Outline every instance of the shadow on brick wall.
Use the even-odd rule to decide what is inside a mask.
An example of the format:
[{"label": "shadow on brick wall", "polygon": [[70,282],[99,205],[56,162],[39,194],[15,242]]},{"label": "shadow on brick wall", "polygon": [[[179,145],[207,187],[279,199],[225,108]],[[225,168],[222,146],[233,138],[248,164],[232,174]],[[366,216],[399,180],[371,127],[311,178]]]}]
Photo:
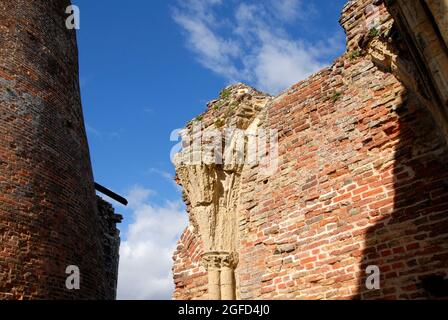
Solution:
[{"label": "shadow on brick wall", "polygon": [[[397,109],[399,120],[397,128],[399,142],[396,147],[393,171],[393,188],[390,194],[394,197],[392,214],[372,211],[368,214],[382,216],[375,225],[367,230],[364,249],[360,267],[358,292],[354,299],[423,299],[448,298],[448,284],[445,279],[448,275],[448,149],[441,132],[436,125],[429,110],[420,104],[417,97],[410,93],[405,97],[405,103]],[[373,280],[366,271],[368,266],[377,266],[380,271],[380,289],[367,289],[366,280]]]}]

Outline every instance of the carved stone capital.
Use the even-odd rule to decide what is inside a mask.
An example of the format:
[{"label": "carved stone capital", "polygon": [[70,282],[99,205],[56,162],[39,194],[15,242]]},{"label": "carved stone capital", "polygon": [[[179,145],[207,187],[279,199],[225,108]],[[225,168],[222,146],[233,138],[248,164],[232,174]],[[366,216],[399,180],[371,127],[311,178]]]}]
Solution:
[{"label": "carved stone capital", "polygon": [[207,269],[207,270],[212,269],[216,269],[220,270],[224,267],[235,269],[238,263],[238,254],[235,252],[229,252],[214,251],[203,254],[201,261],[201,265]]}]

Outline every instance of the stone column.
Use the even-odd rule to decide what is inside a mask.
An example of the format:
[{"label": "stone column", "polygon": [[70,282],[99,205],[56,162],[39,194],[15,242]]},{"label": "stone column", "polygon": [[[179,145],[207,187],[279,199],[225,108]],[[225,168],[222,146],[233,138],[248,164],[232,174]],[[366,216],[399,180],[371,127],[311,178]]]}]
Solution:
[{"label": "stone column", "polygon": [[234,271],[238,262],[237,255],[236,253],[227,253],[222,256],[221,263],[221,296],[222,300],[235,300],[236,298],[235,275]]},{"label": "stone column", "polygon": [[220,270],[217,268],[209,268],[208,271],[208,290],[209,300],[221,300],[221,289],[220,274]]},{"label": "stone column", "polygon": [[221,294],[222,300],[235,300],[235,288],[234,271],[231,267],[224,266],[221,271]]},{"label": "stone column", "polygon": [[208,294],[209,300],[221,300],[220,275],[220,270],[221,264],[219,254],[215,252],[206,252],[202,257],[201,265],[207,269],[208,275]]},{"label": "stone column", "polygon": [[238,261],[236,253],[214,251],[205,253],[202,258],[202,265],[208,270],[208,295],[210,300],[236,300],[236,291],[234,270],[236,267]]}]

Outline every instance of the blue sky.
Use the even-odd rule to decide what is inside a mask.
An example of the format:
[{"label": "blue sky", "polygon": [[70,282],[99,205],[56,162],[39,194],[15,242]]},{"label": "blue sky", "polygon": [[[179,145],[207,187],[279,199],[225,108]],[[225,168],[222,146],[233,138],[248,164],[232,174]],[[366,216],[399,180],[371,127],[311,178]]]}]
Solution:
[{"label": "blue sky", "polygon": [[329,64],[344,51],[344,34],[338,23],[341,10],[346,0],[246,0],[155,0],[111,1],[73,0],[81,12],[78,38],[81,88],[85,120],[96,181],[129,198],[130,206],[126,208],[115,203],[115,207],[125,218],[121,225],[122,239],[118,297],[122,299],[165,299],[171,296],[171,254],[177,238],[187,222],[179,190],[172,181],[174,169],[170,161],[170,151],[176,142],[170,142],[170,133],[204,111],[207,101],[214,99],[225,85],[241,81],[267,92],[275,94]]}]

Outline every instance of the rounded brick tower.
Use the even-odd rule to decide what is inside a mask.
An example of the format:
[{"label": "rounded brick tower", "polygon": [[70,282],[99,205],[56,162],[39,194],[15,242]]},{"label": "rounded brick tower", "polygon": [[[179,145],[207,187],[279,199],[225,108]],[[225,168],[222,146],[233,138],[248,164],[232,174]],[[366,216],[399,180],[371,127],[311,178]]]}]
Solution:
[{"label": "rounded brick tower", "polygon": [[[104,223],[98,209],[80,99],[76,31],[66,29],[66,9],[70,4],[70,0],[0,0],[0,299],[114,299],[115,293],[108,282],[110,275],[105,267],[107,263],[103,233]],[[80,268],[80,290],[68,290],[66,286],[66,268],[72,264]]]}]

